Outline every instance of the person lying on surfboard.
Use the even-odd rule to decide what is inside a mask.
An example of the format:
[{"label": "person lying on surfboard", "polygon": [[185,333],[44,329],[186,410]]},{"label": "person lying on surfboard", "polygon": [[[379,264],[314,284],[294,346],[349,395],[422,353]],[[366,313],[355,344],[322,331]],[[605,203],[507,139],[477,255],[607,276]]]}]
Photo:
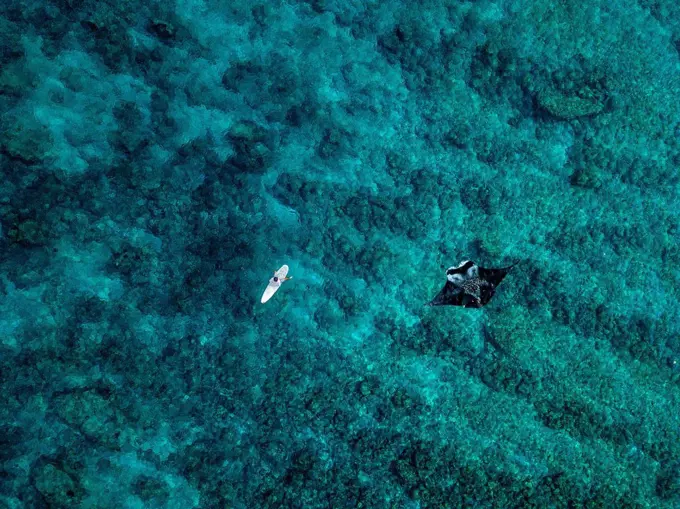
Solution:
[{"label": "person lying on surfboard", "polygon": [[261,299],[261,303],[265,303],[274,295],[281,285],[283,281],[286,281],[293,278],[287,276],[289,268],[288,265],[283,265],[281,268],[274,272],[274,276],[269,280],[269,283],[264,292]]}]

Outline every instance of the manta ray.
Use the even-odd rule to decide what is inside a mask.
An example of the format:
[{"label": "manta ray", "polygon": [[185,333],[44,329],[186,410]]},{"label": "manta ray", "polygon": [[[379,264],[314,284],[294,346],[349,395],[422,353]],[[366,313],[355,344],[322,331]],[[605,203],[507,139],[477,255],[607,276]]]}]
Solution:
[{"label": "manta ray", "polygon": [[431,306],[451,305],[469,308],[480,308],[486,305],[494,295],[496,288],[515,264],[504,268],[488,268],[480,267],[472,261],[466,260],[455,267],[451,267],[446,270],[446,276],[447,280],[444,286],[434,299],[426,305]]}]

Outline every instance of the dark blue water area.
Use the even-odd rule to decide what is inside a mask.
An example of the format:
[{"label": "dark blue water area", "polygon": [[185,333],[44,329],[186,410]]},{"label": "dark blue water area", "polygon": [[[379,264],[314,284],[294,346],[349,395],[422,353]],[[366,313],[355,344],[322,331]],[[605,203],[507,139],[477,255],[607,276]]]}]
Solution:
[{"label": "dark blue water area", "polygon": [[[4,0],[0,13],[0,508],[170,509],[679,508],[680,500],[680,6],[675,0],[556,2],[552,0],[350,0],[262,1]],[[271,277],[285,264],[290,273],[267,303],[260,303]],[[483,269],[515,265],[502,282],[488,283]],[[467,305],[426,306],[441,291]],[[472,272],[454,268],[467,259]]]}]

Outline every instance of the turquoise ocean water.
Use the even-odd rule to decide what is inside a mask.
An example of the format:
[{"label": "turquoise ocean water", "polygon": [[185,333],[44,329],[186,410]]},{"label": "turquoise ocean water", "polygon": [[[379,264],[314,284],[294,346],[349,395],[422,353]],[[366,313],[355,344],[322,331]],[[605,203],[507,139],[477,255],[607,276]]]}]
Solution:
[{"label": "turquoise ocean water", "polygon": [[[174,509],[343,508],[680,508],[680,5],[674,0],[593,1],[513,0],[350,0],[262,1],[4,0],[0,10],[0,508]],[[445,269],[466,259],[493,268],[519,262],[482,309],[424,306],[446,283]],[[286,263],[292,276],[265,305],[259,300],[273,272]]]}]

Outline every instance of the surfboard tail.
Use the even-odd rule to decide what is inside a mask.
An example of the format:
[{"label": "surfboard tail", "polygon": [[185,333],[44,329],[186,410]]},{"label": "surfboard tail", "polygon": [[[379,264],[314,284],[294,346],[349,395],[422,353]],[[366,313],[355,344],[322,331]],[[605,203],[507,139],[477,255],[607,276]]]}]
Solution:
[{"label": "surfboard tail", "polygon": [[265,290],[261,298],[261,303],[266,303],[275,294],[279,287],[280,286],[268,285]]}]

